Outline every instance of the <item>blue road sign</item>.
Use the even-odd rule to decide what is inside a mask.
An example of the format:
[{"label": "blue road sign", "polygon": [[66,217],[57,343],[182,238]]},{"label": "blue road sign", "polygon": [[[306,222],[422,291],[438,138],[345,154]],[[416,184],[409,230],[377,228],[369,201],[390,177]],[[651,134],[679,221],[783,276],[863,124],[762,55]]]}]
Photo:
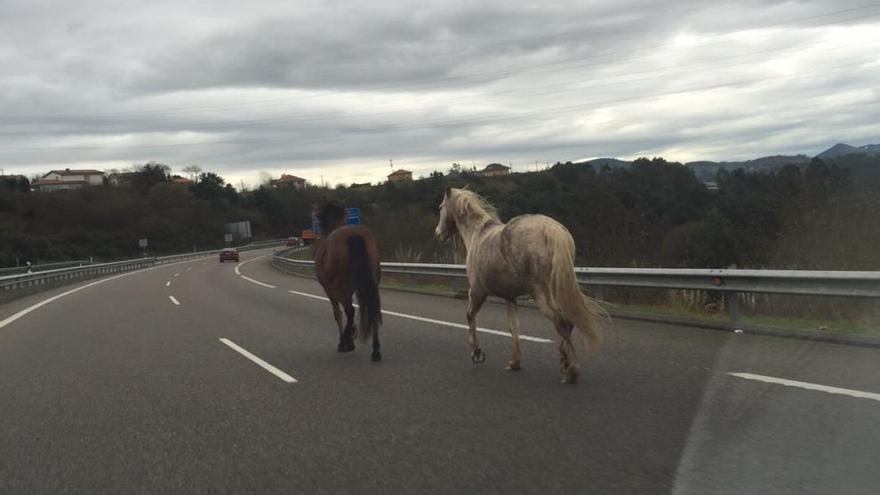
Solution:
[{"label": "blue road sign", "polygon": [[346,208],[346,224],[351,225],[360,225],[360,212],[359,208]]}]

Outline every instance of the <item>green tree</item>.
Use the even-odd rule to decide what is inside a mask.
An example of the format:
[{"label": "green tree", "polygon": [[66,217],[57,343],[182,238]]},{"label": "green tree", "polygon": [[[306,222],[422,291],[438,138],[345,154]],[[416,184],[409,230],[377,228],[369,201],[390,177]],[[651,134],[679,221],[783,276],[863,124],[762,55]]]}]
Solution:
[{"label": "green tree", "polygon": [[[212,200],[226,197],[228,198],[230,193],[224,188],[225,180],[221,177],[213,172],[204,172],[198,175],[198,181],[189,187],[197,198]],[[234,188],[232,192],[234,195]]]}]

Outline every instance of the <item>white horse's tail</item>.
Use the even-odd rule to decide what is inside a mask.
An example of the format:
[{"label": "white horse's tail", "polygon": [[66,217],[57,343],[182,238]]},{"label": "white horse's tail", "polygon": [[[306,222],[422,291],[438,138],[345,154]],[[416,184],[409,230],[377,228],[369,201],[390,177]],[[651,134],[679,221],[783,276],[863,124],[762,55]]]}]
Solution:
[{"label": "white horse's tail", "polygon": [[564,237],[550,236],[552,252],[551,271],[549,283],[551,302],[555,310],[576,327],[584,339],[588,349],[593,350],[597,349],[601,340],[601,321],[608,318],[607,312],[593,299],[582,293],[574,270],[574,244],[569,235]]}]

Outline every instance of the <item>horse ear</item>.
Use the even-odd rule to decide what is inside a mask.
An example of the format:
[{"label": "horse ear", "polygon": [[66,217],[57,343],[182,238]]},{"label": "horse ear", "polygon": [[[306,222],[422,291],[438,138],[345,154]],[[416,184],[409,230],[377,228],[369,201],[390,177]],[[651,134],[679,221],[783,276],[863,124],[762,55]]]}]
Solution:
[{"label": "horse ear", "polygon": [[451,196],[451,192],[452,190],[451,186],[447,186],[445,193],[445,197],[449,197]]},{"label": "horse ear", "polygon": [[461,188],[464,190],[469,190],[469,184],[467,183]]}]

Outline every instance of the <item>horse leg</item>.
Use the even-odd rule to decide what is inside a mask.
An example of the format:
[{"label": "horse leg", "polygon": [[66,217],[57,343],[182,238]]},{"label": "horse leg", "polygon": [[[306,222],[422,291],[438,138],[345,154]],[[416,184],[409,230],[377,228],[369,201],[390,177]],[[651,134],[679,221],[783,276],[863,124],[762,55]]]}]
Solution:
[{"label": "horse leg", "polygon": [[550,304],[548,296],[541,287],[536,287],[534,296],[540,312],[547,318],[552,321],[557,331],[562,339],[559,346],[560,358],[560,370],[563,383],[576,383],[579,373],[579,365],[574,345],[571,340],[571,333],[573,329],[573,325],[562,317]]},{"label": "horse leg", "polygon": [[337,352],[347,352],[344,343],[344,324],[342,318],[342,311],[339,306],[340,303],[334,298],[330,296],[330,302],[334,318],[337,324],[339,332],[339,343],[337,347]]},{"label": "horse leg", "polygon": [[520,370],[521,368],[522,350],[519,335],[519,330],[517,310],[517,304],[515,299],[509,299],[507,302],[507,309],[508,327],[513,339],[513,351],[511,359],[507,363],[506,369],[511,370]]},{"label": "horse leg", "polygon": [[346,320],[345,327],[340,337],[339,348],[340,352],[349,352],[355,350],[354,339],[354,315],[355,311],[350,298],[348,298],[342,303],[345,312]]},{"label": "horse leg", "polygon": [[372,338],[372,348],[371,361],[378,362],[382,360],[382,356],[380,350],[380,344],[378,336],[378,328],[376,328],[373,333]]},{"label": "horse leg", "polygon": [[469,302],[467,310],[467,317],[469,333],[468,338],[471,350],[472,363],[476,364],[484,362],[486,358],[486,355],[479,346],[479,344],[476,333],[476,325],[475,316],[485,301],[487,295],[470,288],[469,295]]},{"label": "horse leg", "polygon": [[576,383],[578,379],[580,369],[575,347],[572,341],[571,336],[574,326],[569,322],[560,318],[555,324],[557,331],[563,340],[560,344],[560,352],[564,354],[566,358],[561,369],[563,383]]}]

